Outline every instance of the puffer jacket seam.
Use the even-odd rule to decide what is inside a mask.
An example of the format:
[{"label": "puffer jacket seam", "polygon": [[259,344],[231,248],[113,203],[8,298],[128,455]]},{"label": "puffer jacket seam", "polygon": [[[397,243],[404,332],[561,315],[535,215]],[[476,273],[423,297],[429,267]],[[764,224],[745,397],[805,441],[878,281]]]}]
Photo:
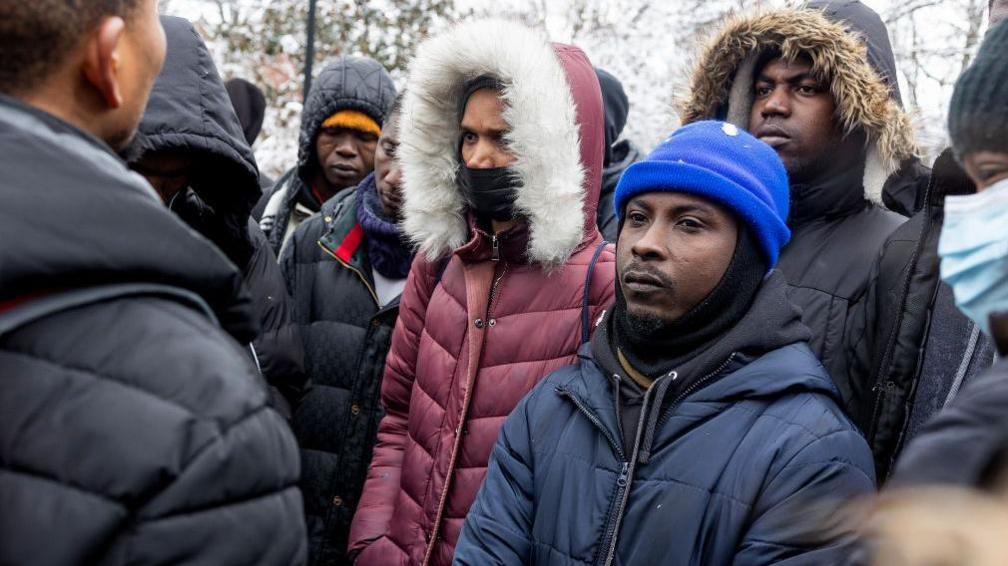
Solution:
[{"label": "puffer jacket seam", "polygon": [[853,302],[857,297],[857,295],[849,297],[812,286],[788,282],[787,287],[794,289],[802,289],[815,291],[823,294],[835,299],[846,300],[844,301]]},{"label": "puffer jacket seam", "polygon": [[[218,435],[210,439],[202,445],[196,448],[191,457],[184,462],[182,467],[186,468],[206,451],[213,447],[215,443],[223,441],[225,436],[234,429],[250,421],[261,413],[267,413],[272,410],[268,405],[260,404],[259,405],[241,415],[237,420],[229,424],[219,425],[217,431]],[[199,417],[199,420],[207,421],[216,423],[217,419],[209,419],[205,417]],[[276,416],[282,420],[278,413]]]},{"label": "puffer jacket seam", "polygon": [[[537,310],[528,310],[499,315],[494,317],[499,321],[511,318],[529,315],[542,314],[559,313],[571,311],[581,311],[582,307],[581,305],[574,306]],[[604,306],[598,303],[591,304],[590,302],[589,307],[597,307]]]},{"label": "puffer jacket seam", "polygon": [[[835,430],[821,436],[815,438],[795,451],[791,456],[772,477],[768,479],[765,485],[770,485],[786,470],[790,468],[795,460],[807,450],[826,439],[836,435],[847,434],[855,434],[849,430]],[[843,463],[853,465],[853,463],[846,460],[836,459],[817,462],[818,464],[829,463]],[[874,479],[870,483],[875,484]],[[864,474],[863,470],[858,469]]]},{"label": "puffer jacket seam", "polygon": [[138,386],[119,379],[118,376],[92,369],[74,365],[66,362],[58,362],[34,353],[7,349],[3,351],[13,356],[21,356],[42,364],[87,376],[96,381],[110,382],[125,389],[137,392],[155,401],[183,410],[188,417],[200,420],[209,420],[204,416],[196,413],[192,408],[162,397],[153,392],[149,391]]},{"label": "puffer jacket seam", "polygon": [[121,507],[126,507],[125,503],[111,495],[92,490],[86,487],[73,483],[66,479],[60,479],[47,474],[45,470],[31,469],[15,461],[10,460],[4,463],[4,470],[17,475],[29,476],[34,479],[40,481],[53,484],[57,487],[64,488],[103,500]]},{"label": "puffer jacket seam", "polygon": [[[261,500],[286,496],[290,491],[298,489],[297,482],[287,482],[282,485],[271,488],[267,491],[262,491],[235,499],[228,499],[195,508],[180,510],[169,514],[153,516],[148,518],[136,517],[133,521],[147,524],[169,520],[177,520],[189,516],[218,511],[226,507],[244,505]],[[301,492],[296,492],[299,497]]]},{"label": "puffer jacket seam", "polygon": [[484,370],[488,369],[520,365],[522,364],[547,362],[570,357],[569,353],[568,355],[551,356],[551,357],[539,359],[522,360],[518,360],[492,365],[483,365],[478,369],[477,374],[478,376]]},{"label": "puffer jacket seam", "polygon": [[450,349],[446,347],[438,341],[438,339],[434,337],[434,335],[429,332],[426,326],[422,330],[421,336],[421,340],[423,335],[428,336],[432,342],[438,346],[443,352],[445,354],[451,357],[451,359],[457,361],[457,359],[454,354],[452,354]]},{"label": "puffer jacket seam", "polygon": [[810,437],[810,443],[838,432],[845,432],[847,431],[837,430],[830,431],[825,434],[817,433],[801,423],[794,422],[779,415],[773,414],[767,411],[775,404],[770,402],[762,412],[754,409],[742,406],[737,406],[737,410],[742,410],[758,416],[757,419],[763,417],[771,418],[777,421],[800,429]]}]

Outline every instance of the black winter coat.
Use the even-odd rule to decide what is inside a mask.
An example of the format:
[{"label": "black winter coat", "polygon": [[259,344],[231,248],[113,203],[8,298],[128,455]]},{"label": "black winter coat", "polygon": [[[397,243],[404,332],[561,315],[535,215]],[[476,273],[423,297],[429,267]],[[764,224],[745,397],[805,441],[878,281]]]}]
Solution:
[{"label": "black winter coat", "polygon": [[275,405],[288,417],[291,405],[298,403],[304,383],[303,352],[298,330],[291,320],[291,305],[276,259],[265,236],[250,216],[250,210],[261,194],[257,166],[225,89],[205,46],[190,23],[180,18],[163,17],[167,41],[167,55],[164,67],[153,89],[136,137],[127,152],[128,161],[135,163],[148,153],[160,151],[180,151],[197,160],[198,173],[191,181],[191,187],[174,198],[170,206],[187,224],[217,245],[242,272],[257,311],[261,329],[253,342],[263,374],[271,386]]},{"label": "black winter coat", "polygon": [[[968,318],[956,309],[951,288],[940,280],[937,247],[943,221],[944,199],[948,195],[973,193],[975,189],[948,149],[936,161],[930,180],[916,201],[921,208],[888,238],[872,271],[867,293],[860,311],[848,329],[852,360],[849,373],[860,377],[852,382],[864,388],[854,394],[859,401],[858,420],[873,450],[878,477],[884,481],[906,442],[917,434],[923,423],[954,399],[962,386],[991,365],[994,358],[993,345]],[[890,199],[890,206],[898,206],[896,199]]]},{"label": "black winter coat", "polygon": [[294,416],[293,427],[301,447],[302,482],[309,533],[310,556],[313,564],[348,564],[346,554],[349,529],[366,477],[381,416],[380,385],[395,323],[399,313],[399,299],[379,308],[363,233],[356,217],[355,189],[347,189],[325,203],[320,213],[306,220],[295,232],[280,262],[295,304],[295,320],[304,339],[310,387]]},{"label": "black winter coat", "polygon": [[133,174],[102,142],[47,114],[0,95],[0,276],[0,308],[73,289],[121,284],[161,284],[195,294],[211,307],[221,326],[185,304],[157,296],[122,298],[89,304],[40,318],[0,338],[0,563],[44,565],[91,564],[299,564],[306,553],[295,441],[282,417],[267,406],[267,392],[243,346],[258,330],[239,272],[213,245],[178,221],[144,180]]},{"label": "black winter coat", "polygon": [[260,220],[260,226],[267,236],[276,255],[281,257],[284,244],[298,224],[320,209],[322,204],[309,187],[309,179],[318,165],[315,145],[322,123],[339,110],[354,110],[364,113],[381,125],[396,98],[396,91],[390,75],[379,63],[371,59],[356,57],[342,57],[325,68],[313,82],[301,116],[297,165],[276,181],[271,192],[263,195],[253,210],[253,216]]}]

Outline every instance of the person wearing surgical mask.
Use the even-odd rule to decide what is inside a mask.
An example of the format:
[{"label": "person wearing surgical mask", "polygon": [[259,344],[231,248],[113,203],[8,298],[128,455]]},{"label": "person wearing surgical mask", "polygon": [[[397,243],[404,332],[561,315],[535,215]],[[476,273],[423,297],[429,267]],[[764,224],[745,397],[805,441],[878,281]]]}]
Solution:
[{"label": "person wearing surgical mask", "polygon": [[1008,546],[1003,544],[1003,522],[1008,516],[1008,481],[1008,329],[1008,109],[1008,21],[991,27],[972,64],[957,81],[950,106],[948,124],[952,148],[936,161],[934,170],[955,168],[960,180],[945,198],[944,217],[938,248],[941,278],[952,290],[957,307],[996,343],[1000,357],[993,367],[964,384],[955,397],[907,444],[881,497],[870,502],[868,515],[858,517],[868,561],[856,563],[921,565],[954,564],[982,565],[1008,563]]}]

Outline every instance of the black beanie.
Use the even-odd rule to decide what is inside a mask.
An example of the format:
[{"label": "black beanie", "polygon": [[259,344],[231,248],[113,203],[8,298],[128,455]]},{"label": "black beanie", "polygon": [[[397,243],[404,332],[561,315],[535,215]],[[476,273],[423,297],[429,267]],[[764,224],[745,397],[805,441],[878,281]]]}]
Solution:
[{"label": "black beanie", "polygon": [[1003,152],[1008,152],[1008,21],[1002,21],[987,33],[973,63],[957,80],[949,109],[949,133],[956,156],[960,159],[965,155],[984,150]]}]

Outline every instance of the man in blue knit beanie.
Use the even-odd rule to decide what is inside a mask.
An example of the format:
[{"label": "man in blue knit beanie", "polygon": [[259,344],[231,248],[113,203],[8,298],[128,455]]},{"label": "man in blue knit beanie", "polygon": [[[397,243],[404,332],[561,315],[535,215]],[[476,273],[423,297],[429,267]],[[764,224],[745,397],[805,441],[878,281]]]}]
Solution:
[{"label": "man in blue knit beanie", "polygon": [[789,181],[781,160],[771,147],[729,123],[704,120],[679,129],[642,161],[628,167],[614,193],[618,219],[616,303],[600,320],[592,341],[581,350],[578,363],[554,372],[535,388],[508,417],[495,445],[484,485],[468,515],[455,553],[456,564],[769,564],[784,561],[806,564],[838,563],[847,552],[845,535],[827,530],[810,513],[874,490],[872,455],[860,434],[839,408],[839,393],[806,343],[810,335],[787,296],[786,281],[773,269],[788,238]]}]

